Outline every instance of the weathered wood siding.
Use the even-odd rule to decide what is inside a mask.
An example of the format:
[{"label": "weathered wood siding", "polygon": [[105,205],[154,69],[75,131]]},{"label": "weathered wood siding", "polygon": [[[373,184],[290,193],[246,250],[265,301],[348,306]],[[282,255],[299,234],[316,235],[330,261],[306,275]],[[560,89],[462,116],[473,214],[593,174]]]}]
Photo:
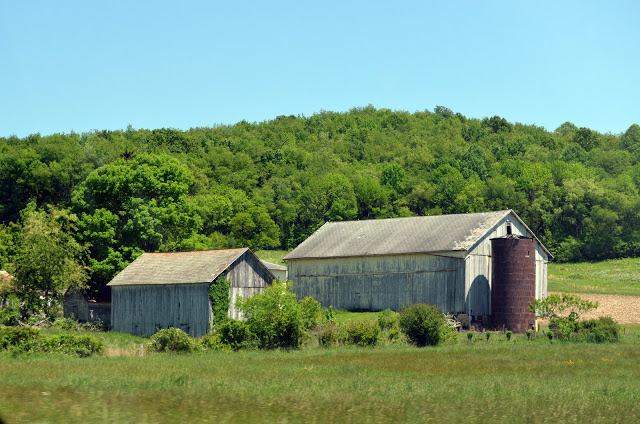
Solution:
[{"label": "weathered wood siding", "polygon": [[211,308],[208,293],[209,283],[197,284],[173,284],[117,286],[112,287],[112,329],[116,331],[137,335],[146,336],[154,334],[157,330],[172,327],[181,329],[192,336],[198,337],[207,333],[211,319]]},{"label": "weathered wood siding", "polygon": [[95,322],[99,320],[107,324],[109,324],[111,320],[111,303],[105,302],[88,302],[84,295],[77,292],[75,292],[68,295],[63,305],[63,316],[66,318],[74,318],[81,323],[88,322]]},{"label": "weathered wood siding", "polygon": [[[488,233],[478,241],[469,253],[466,260],[466,270],[465,289],[467,293],[466,300],[467,313],[474,315],[491,315],[491,276],[492,272],[491,261],[491,239],[507,235],[506,220],[511,220],[512,234],[529,237],[525,227],[521,226],[515,218],[508,216],[499,222],[494,231]],[[536,263],[536,298],[543,298],[547,296],[547,268],[548,256],[537,242],[535,255]]]},{"label": "weathered wood siding", "polygon": [[293,283],[293,290],[299,298],[310,296],[317,300],[326,308],[330,306],[337,309],[380,311],[387,308],[396,309],[415,303],[424,303],[436,305],[444,312],[464,312],[465,301],[464,280],[464,256],[458,252],[445,252],[443,256],[422,254],[344,258],[308,259],[291,260],[288,262],[289,278]]},{"label": "weathered wood siding", "polygon": [[272,283],[273,277],[257,259],[253,254],[245,253],[234,262],[229,268],[227,278],[230,282],[230,304],[228,314],[229,318],[242,319],[242,315],[235,304],[238,297],[249,298]]}]

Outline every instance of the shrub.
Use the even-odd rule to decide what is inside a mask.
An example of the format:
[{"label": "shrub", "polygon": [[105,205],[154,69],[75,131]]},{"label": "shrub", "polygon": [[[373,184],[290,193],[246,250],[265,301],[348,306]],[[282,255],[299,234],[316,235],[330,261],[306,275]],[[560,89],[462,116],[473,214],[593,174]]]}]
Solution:
[{"label": "shrub", "polygon": [[473,331],[468,331],[467,333],[467,337],[468,341],[472,341],[474,335]]},{"label": "shrub", "polygon": [[507,341],[510,341],[512,337],[512,331],[508,331],[505,333]]},{"label": "shrub", "polygon": [[344,338],[346,344],[361,346],[373,346],[377,344],[380,333],[380,328],[376,322],[368,320],[356,320],[351,322],[346,326]]},{"label": "shrub", "polygon": [[272,285],[250,298],[238,300],[237,305],[244,315],[247,325],[259,348],[267,349],[282,348],[299,348],[309,336],[306,326],[309,323],[305,319],[302,309],[294,294],[290,290],[291,283],[275,280]]},{"label": "shrub", "polygon": [[586,341],[598,343],[611,342],[615,342],[619,341],[620,326],[610,317],[599,317],[601,318],[583,321],[577,323],[576,328],[577,334]]},{"label": "shrub", "polygon": [[339,325],[332,321],[330,321],[318,327],[317,335],[318,339],[318,343],[322,346],[328,347],[337,345],[341,337],[342,329]]},{"label": "shrub", "polygon": [[385,309],[378,314],[378,323],[379,327],[383,330],[389,330],[393,328],[398,325],[398,313],[390,309]]},{"label": "shrub", "polygon": [[250,332],[245,322],[228,318],[216,325],[208,335],[203,336],[202,341],[203,346],[209,349],[216,350],[222,350],[231,349],[236,351],[248,347],[250,339]]},{"label": "shrub", "polygon": [[0,327],[0,350],[10,350],[14,352],[22,353],[29,352],[37,348],[37,344],[41,336],[40,331],[34,328],[26,326],[22,327]]},{"label": "shrub", "polygon": [[332,306],[329,306],[329,308],[322,311],[324,317],[327,322],[335,322],[335,311]]},{"label": "shrub", "polygon": [[532,330],[526,330],[526,335],[528,340],[531,340],[532,334],[533,333]]},{"label": "shrub", "polygon": [[419,346],[436,345],[442,341],[442,337],[443,330],[447,325],[443,315],[435,306],[423,304],[415,304],[404,309],[400,313],[399,324],[401,329],[406,335],[411,342]]},{"label": "shrub", "polygon": [[159,330],[157,333],[151,336],[149,346],[150,350],[156,352],[192,352],[198,349],[196,341],[183,331],[179,329],[171,327],[171,328]]},{"label": "shrub", "polygon": [[[16,324],[21,315],[20,306],[20,301],[18,297],[14,295],[10,295],[6,301],[5,306],[0,307],[0,325],[12,325]],[[0,296],[0,306],[2,299]]]},{"label": "shrub", "polygon": [[489,341],[492,335],[492,332],[490,331],[486,331],[485,334],[486,340]]},{"label": "shrub", "polygon": [[553,340],[554,336],[554,335],[553,331],[550,330],[546,332],[546,335],[549,340]]},{"label": "shrub", "polygon": [[307,331],[316,326],[321,312],[321,307],[320,303],[311,297],[307,296],[302,300],[299,303],[302,315],[303,324]]},{"label": "shrub", "polygon": [[40,350],[47,353],[60,353],[70,355],[74,355],[82,357],[87,357],[95,355],[102,355],[104,352],[104,342],[96,337],[92,335],[64,334],[58,334],[50,336],[44,338],[40,345]]}]

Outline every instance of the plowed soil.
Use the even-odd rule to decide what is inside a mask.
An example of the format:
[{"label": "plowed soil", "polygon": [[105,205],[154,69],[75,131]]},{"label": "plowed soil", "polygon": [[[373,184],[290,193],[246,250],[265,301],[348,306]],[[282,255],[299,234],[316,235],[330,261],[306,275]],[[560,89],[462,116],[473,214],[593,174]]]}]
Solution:
[{"label": "plowed soil", "polygon": [[[582,298],[591,301],[595,301],[599,302],[599,307],[595,310],[580,314],[580,319],[586,319],[597,318],[603,316],[610,316],[620,324],[640,324],[640,296],[603,295],[595,294],[577,294]],[[555,292],[548,292],[551,294]]]}]

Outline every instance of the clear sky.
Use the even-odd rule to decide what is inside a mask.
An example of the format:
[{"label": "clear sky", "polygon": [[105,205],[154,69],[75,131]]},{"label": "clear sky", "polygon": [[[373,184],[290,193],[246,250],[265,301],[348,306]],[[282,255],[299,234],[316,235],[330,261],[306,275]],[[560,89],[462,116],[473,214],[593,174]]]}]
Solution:
[{"label": "clear sky", "polygon": [[623,133],[632,123],[640,123],[640,1],[332,1],[221,1],[99,0],[59,1],[0,0],[0,137],[119,129],[172,127],[177,129],[270,120],[280,115],[310,115],[322,111],[343,111],[364,106],[416,112],[442,105],[473,119],[498,115],[512,122],[540,125],[551,131],[567,121],[602,132]]}]

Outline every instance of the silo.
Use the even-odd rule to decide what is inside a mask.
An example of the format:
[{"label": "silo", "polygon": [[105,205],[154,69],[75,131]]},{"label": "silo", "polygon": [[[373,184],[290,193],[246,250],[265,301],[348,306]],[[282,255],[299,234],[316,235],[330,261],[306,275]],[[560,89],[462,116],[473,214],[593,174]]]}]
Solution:
[{"label": "silo", "polygon": [[491,239],[492,251],[491,315],[491,326],[496,329],[505,329],[521,334],[535,325],[535,315],[529,311],[528,306],[530,302],[534,302],[535,296],[535,243],[533,239],[515,235],[509,234],[504,237]]}]

